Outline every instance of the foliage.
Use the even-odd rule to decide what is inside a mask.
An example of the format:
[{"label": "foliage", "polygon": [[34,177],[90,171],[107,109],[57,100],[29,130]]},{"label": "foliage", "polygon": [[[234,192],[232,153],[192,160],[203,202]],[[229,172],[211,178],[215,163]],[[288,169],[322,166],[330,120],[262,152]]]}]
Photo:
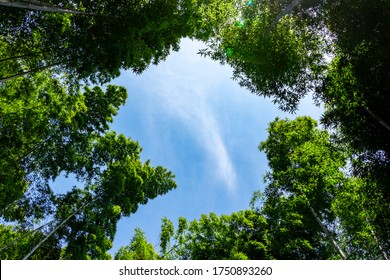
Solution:
[{"label": "foliage", "polygon": [[161,166],[151,167],[149,162],[143,163],[139,159],[140,148],[138,144],[123,136],[110,131],[95,141],[86,157],[91,162],[87,162],[87,170],[92,170],[93,177],[84,171],[88,175],[84,189],[75,187],[70,191],[64,194],[57,195],[54,201],[56,207],[55,216],[56,220],[62,221],[70,217],[66,224],[57,230],[57,236],[67,244],[62,253],[62,259],[105,259],[110,258],[107,252],[111,247],[116,231],[116,225],[120,218],[136,212],[139,204],[146,204],[149,200],[166,193],[176,187],[172,174]]},{"label": "foliage", "polygon": [[[26,230],[15,227],[10,226],[0,225],[0,260],[13,260],[22,259],[31,249],[37,243],[45,236],[45,232],[38,231]],[[45,260],[58,259],[60,254],[60,245],[56,238],[49,238],[41,248],[33,255],[31,259],[38,260]]]},{"label": "foliage", "polygon": [[299,17],[287,15],[280,19],[275,27],[270,30],[271,24],[282,7],[271,1],[252,1],[251,5],[239,7],[236,18],[231,18],[231,24],[223,26],[214,40],[209,43],[209,49],[202,50],[201,54],[210,56],[224,64],[230,65],[233,69],[233,79],[238,81],[240,85],[248,89],[255,94],[274,98],[274,102],[278,104],[281,109],[288,111],[295,111],[300,100],[309,90],[314,89],[323,70],[324,64],[325,40],[312,30],[306,21]]},{"label": "foliage", "polygon": [[336,129],[339,133],[339,141],[347,144],[352,148],[355,155],[354,174],[363,178],[367,176],[378,184],[383,184],[382,188],[385,190],[389,180],[388,173],[390,166],[389,162],[390,148],[389,144],[390,136],[390,131],[384,126],[382,122],[388,122],[387,103],[387,94],[377,94],[372,98],[367,98],[369,93],[363,88],[361,83],[353,73],[354,66],[346,58],[338,57],[334,61],[328,72],[323,88],[326,112],[323,117],[322,122],[329,128]]},{"label": "foliage", "polygon": [[86,154],[92,148],[91,143],[107,130],[109,124],[121,105],[125,102],[127,94],[124,88],[108,85],[106,93],[97,87],[91,89],[86,87],[84,92],[70,95],[66,92],[66,87],[62,85],[59,79],[52,78],[50,72],[44,72],[36,75],[32,78],[18,78],[0,85],[1,120],[0,137],[2,144],[1,168],[0,172],[2,179],[0,184],[3,191],[7,196],[2,197],[0,205],[2,210],[10,203],[20,198],[29,185],[39,184],[38,188],[45,188],[41,185],[58,177],[61,172],[70,173],[74,172],[79,176],[83,176],[87,173],[93,171],[94,165],[87,166]]},{"label": "foliage", "polygon": [[270,243],[269,248],[270,253],[277,259],[287,260],[322,259],[330,259],[335,258],[335,253],[327,241],[319,226],[316,222],[307,204],[303,198],[294,196],[288,197],[280,196],[278,197],[269,197],[266,201],[261,212],[265,217],[269,226],[268,230]]},{"label": "foliage", "polygon": [[128,246],[121,247],[115,255],[115,260],[155,260],[158,256],[151,244],[147,242],[144,232],[138,228],[136,228],[135,233],[130,242]]},{"label": "foliage", "polygon": [[[109,1],[104,0],[94,1],[79,1],[73,8],[84,11],[92,15],[53,13],[47,13],[40,11],[28,11],[6,7],[1,7],[1,12],[4,16],[0,23],[1,30],[0,39],[5,40],[9,43],[12,51],[9,55],[9,59],[18,56],[29,66],[29,70],[36,71],[43,67],[50,66],[66,74],[75,84],[81,79],[104,83],[120,75],[120,69],[130,69],[137,73],[141,73],[152,63],[156,64],[167,56],[171,50],[178,50],[180,39],[187,36],[191,37],[195,36],[199,15],[193,2],[189,0],[182,0],[170,1],[160,0],[146,1],[142,0],[134,1],[125,0]],[[209,37],[209,31],[202,31],[203,34],[196,37]],[[52,3],[57,4],[57,0]]]},{"label": "foliage", "polygon": [[271,171],[266,174],[265,200],[260,212],[266,217],[269,227],[271,251],[277,259],[319,259],[336,258],[335,252],[331,250],[331,245],[342,255],[342,250],[346,250],[350,258],[357,259],[371,259],[386,258],[388,247],[384,232],[387,232],[387,226],[381,231],[381,225],[387,225],[388,221],[383,217],[388,211],[386,200],[379,193],[371,192],[377,187],[373,183],[361,178],[348,175],[346,165],[350,150],[345,146],[332,141],[329,134],[324,130],[317,129],[315,121],[307,117],[299,117],[294,120],[281,120],[277,119],[270,124],[268,139],[260,144],[260,149],[266,153]]},{"label": "foliage", "polygon": [[340,149],[329,141],[329,134],[325,131],[316,129],[317,124],[314,120],[308,117],[299,117],[292,121],[277,119],[269,125],[269,135],[266,141],[262,142],[259,148],[266,153],[271,171],[264,177],[270,188],[275,187],[275,193],[286,195],[293,194],[305,196],[312,203],[319,206],[324,209],[329,208],[334,190],[343,180],[343,174],[340,169],[346,165],[346,155],[342,153]]},{"label": "foliage", "polygon": [[[87,258],[98,259],[110,258],[106,251],[111,248],[116,230],[116,224],[121,216],[128,216],[138,210],[138,204],[146,204],[148,200],[163,194],[176,187],[171,173],[161,166],[152,167],[149,162],[141,163],[139,155],[141,151],[139,144],[124,136],[108,131],[110,123],[127,96],[126,90],[121,87],[109,85],[105,92],[99,87],[87,88],[75,94],[68,93],[66,85],[58,78],[54,78],[50,72],[41,72],[31,78],[25,77],[14,79],[2,84],[0,88],[1,116],[0,138],[2,142],[1,187],[6,196],[1,196],[1,216],[7,221],[18,222],[24,228],[29,228],[44,218],[54,216],[57,222],[48,227],[47,233],[67,218],[67,224],[54,232],[57,239],[67,245],[62,251],[61,258],[83,259]],[[80,185],[67,192],[55,194],[50,187],[51,182],[63,174],[75,176]]]},{"label": "foliage", "polygon": [[174,230],[172,222],[165,218],[162,224],[161,237],[162,259],[189,259],[193,260],[238,259],[272,259],[267,249],[268,241],[266,235],[266,222],[264,218],[251,210],[246,210],[228,215],[222,215],[218,217],[216,214],[202,215],[199,220],[195,220],[188,223],[185,218],[180,218],[176,232]]},{"label": "foliage", "polygon": [[259,148],[266,153],[271,171],[266,174],[265,179],[267,185],[265,191],[266,199],[263,212],[267,218],[271,228],[270,233],[274,242],[270,241],[279,251],[278,258],[295,259],[324,259],[332,257],[332,253],[326,247],[326,234],[316,220],[310,208],[314,209],[322,219],[321,223],[328,227],[329,232],[335,221],[335,214],[330,210],[336,189],[342,187],[344,176],[340,169],[346,165],[346,156],[340,149],[329,141],[329,134],[316,128],[317,124],[313,119],[306,117],[299,117],[293,121],[277,119],[271,123],[268,130],[269,134],[267,140],[261,143]]},{"label": "foliage", "polygon": [[372,192],[376,187],[373,182],[365,181],[360,178],[351,178],[336,194],[332,207],[332,211],[337,215],[342,226],[345,236],[344,241],[346,245],[350,258],[355,259],[388,259],[389,251],[389,245],[387,239],[389,226],[388,215],[388,204],[381,195],[381,192]]},{"label": "foliage", "polygon": [[[390,6],[388,1],[377,1],[371,5],[366,1],[327,1],[325,18],[330,31],[335,35],[334,39],[336,47],[335,55],[322,85],[319,90],[326,105],[326,110],[322,122],[329,128],[339,131],[339,141],[345,143],[351,148],[353,154],[352,165],[352,174],[357,177],[360,184],[351,184],[350,192],[344,193],[343,197],[348,197],[351,209],[359,208],[362,214],[353,219],[349,218],[351,223],[357,218],[366,221],[366,226],[370,236],[376,240],[376,246],[384,257],[389,254],[387,241],[389,235],[388,206],[390,202],[389,196],[390,168],[390,131],[388,126],[390,102],[388,93],[390,84],[390,80],[388,75],[390,67],[389,54],[390,39],[388,35]],[[363,231],[361,227],[352,224],[349,226],[359,233]],[[373,258],[372,254],[367,249],[365,258]],[[367,244],[361,244],[362,248],[366,246],[371,246],[369,241]]]}]

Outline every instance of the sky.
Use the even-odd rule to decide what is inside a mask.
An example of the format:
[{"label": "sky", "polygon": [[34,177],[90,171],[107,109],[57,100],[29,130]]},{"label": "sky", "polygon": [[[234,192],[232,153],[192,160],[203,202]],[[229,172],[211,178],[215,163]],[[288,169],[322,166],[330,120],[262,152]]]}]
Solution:
[{"label": "sky", "polygon": [[250,199],[254,191],[264,188],[263,177],[267,169],[267,161],[265,155],[258,150],[259,143],[267,139],[267,125],[277,117],[295,118],[299,115],[307,115],[318,119],[324,109],[313,105],[310,97],[303,100],[297,113],[293,115],[281,111],[270,100],[252,94],[247,90],[238,86],[237,82],[232,80],[232,70],[227,66],[200,56],[196,53],[205,46],[199,42],[183,38],[179,52],[174,52],[164,61],[155,66],[151,66],[141,75],[136,75],[127,70],[110,83],[126,87],[128,92],[127,104],[121,108],[110,128],[134,140],[138,141],[143,149],[140,157],[144,161],[150,159],[153,166],[161,165],[174,173],[178,187],[164,196],[160,196],[139,207],[138,211],[128,218],[122,218],[119,222],[113,248],[109,251],[113,256],[120,247],[128,245],[136,227],[144,231],[148,240],[158,250],[161,219],[166,216],[176,225],[179,217],[184,217],[189,221],[211,212],[218,214],[229,214],[241,210],[248,209]]}]

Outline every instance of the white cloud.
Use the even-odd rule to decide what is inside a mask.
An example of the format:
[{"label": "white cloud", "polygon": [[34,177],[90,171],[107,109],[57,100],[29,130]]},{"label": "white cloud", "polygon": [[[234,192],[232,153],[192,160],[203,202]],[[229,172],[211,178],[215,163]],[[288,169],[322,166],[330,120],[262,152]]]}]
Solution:
[{"label": "white cloud", "polygon": [[217,93],[218,85],[230,75],[229,69],[223,68],[219,64],[203,58],[196,54],[198,50],[203,47],[200,44],[185,40],[181,45],[181,49],[179,53],[174,53],[168,58],[169,62],[160,64],[157,68],[153,68],[149,88],[155,102],[159,103],[161,109],[167,114],[183,123],[199,144],[204,150],[209,162],[206,163],[217,180],[230,191],[234,191],[236,184],[236,175],[234,167],[223,138],[220,125],[217,119],[217,110],[211,101],[211,96]]}]

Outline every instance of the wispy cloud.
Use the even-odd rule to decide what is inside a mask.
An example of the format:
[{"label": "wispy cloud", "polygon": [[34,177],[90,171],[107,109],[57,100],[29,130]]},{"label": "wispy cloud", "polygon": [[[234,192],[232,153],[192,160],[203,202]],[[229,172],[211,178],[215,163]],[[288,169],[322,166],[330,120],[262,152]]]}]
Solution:
[{"label": "wispy cloud", "polygon": [[154,74],[150,87],[153,91],[154,97],[154,102],[159,102],[162,109],[167,114],[183,123],[202,148],[207,156],[208,162],[206,163],[217,180],[230,191],[234,191],[236,184],[236,172],[224,141],[220,125],[217,118],[218,110],[211,100],[218,86],[228,73],[217,64],[200,58],[196,53],[202,45],[187,44],[183,41],[181,53],[171,55],[169,63],[161,63],[158,68],[153,70]]}]

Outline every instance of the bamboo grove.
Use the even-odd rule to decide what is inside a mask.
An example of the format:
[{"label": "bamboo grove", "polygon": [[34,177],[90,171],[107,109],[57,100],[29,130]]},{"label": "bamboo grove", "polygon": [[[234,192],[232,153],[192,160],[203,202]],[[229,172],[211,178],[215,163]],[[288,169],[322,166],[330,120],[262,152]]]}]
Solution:
[{"label": "bamboo grove", "polygon": [[[342,0],[154,0],[0,1],[0,218],[0,259],[319,259],[388,259],[390,252],[390,54],[390,0]],[[247,209],[228,215],[205,214],[192,222],[180,217],[176,224],[165,217],[161,223],[160,244],[149,244],[142,229],[137,229],[128,246],[121,247],[112,257],[108,252],[112,247],[118,220],[137,212],[138,206],[177,188],[172,172],[161,166],[154,166],[140,159],[141,148],[140,143],[109,129],[114,117],[127,100],[126,88],[107,84],[125,69],[140,75],[151,64],[157,64],[178,49],[183,37],[203,41],[207,47],[198,53],[233,68],[233,79],[253,94],[269,98],[283,111],[296,112],[301,99],[309,95],[326,109],[319,123],[309,117],[302,116],[292,120],[278,118],[269,124],[267,139],[259,144],[259,150],[267,156],[269,171],[264,176],[264,187],[254,193]],[[75,176],[78,184],[65,193],[56,193],[51,184],[60,176]]]}]

